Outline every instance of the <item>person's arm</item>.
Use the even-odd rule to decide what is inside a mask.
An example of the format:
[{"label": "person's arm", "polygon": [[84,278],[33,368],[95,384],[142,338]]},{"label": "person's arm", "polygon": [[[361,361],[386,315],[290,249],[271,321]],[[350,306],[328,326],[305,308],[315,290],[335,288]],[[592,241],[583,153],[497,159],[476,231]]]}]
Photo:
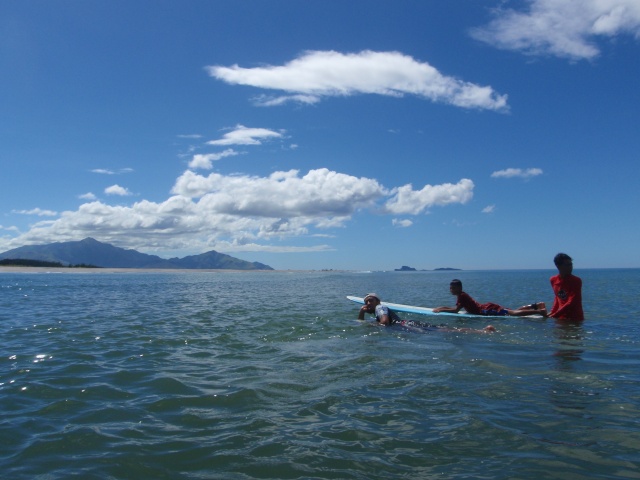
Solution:
[{"label": "person's arm", "polygon": [[368,305],[363,305],[359,311],[358,320],[364,320],[365,314],[366,313],[373,313],[373,312]]},{"label": "person's arm", "polygon": [[385,314],[384,314],[380,316],[379,320],[379,324],[382,325],[387,326],[391,324],[391,319],[389,315]]},{"label": "person's arm", "polygon": [[556,293],[554,285],[554,278],[556,277],[552,277],[550,280],[551,287],[554,292],[554,299],[553,303],[549,316],[550,317],[554,318],[556,314],[556,312],[559,308],[560,307],[559,303],[559,299]]},{"label": "person's arm", "polygon": [[567,298],[563,305],[549,315],[554,318],[562,318],[567,317],[567,312],[572,313],[577,303],[581,303],[581,291],[571,291],[567,293]]},{"label": "person's arm", "polygon": [[449,313],[457,313],[461,310],[461,306],[452,307],[440,306],[442,307],[437,307],[432,310],[435,313],[440,313],[444,312]]}]

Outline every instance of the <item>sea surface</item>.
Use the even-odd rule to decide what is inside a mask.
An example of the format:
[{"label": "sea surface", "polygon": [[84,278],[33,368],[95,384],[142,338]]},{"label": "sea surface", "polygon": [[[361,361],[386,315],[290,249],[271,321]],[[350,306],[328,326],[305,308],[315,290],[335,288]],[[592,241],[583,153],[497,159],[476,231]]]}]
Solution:
[{"label": "sea surface", "polygon": [[[551,270],[426,272],[262,272],[0,273],[0,477],[10,479],[546,479],[640,479],[640,269],[576,270],[582,279],[586,320],[582,325],[521,318],[491,319],[497,334],[405,330],[400,327],[381,328],[357,320],[358,306],[344,297],[375,292],[389,302],[428,306],[455,304],[447,286],[454,275],[463,281],[464,289],[476,299],[516,307],[539,300],[552,305]],[[452,327],[483,328],[487,319],[444,319]]]}]

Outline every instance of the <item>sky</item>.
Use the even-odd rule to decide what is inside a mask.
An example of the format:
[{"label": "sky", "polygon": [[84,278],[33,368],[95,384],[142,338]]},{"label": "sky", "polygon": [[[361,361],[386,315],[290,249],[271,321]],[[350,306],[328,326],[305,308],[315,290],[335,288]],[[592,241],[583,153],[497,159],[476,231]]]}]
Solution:
[{"label": "sky", "polygon": [[564,251],[574,258],[575,269],[640,267],[640,190],[640,0],[269,0],[5,0],[0,3],[0,252],[25,245],[81,240],[87,238],[168,258],[216,251],[283,270],[392,270],[405,265],[419,269],[553,269],[553,255]]}]

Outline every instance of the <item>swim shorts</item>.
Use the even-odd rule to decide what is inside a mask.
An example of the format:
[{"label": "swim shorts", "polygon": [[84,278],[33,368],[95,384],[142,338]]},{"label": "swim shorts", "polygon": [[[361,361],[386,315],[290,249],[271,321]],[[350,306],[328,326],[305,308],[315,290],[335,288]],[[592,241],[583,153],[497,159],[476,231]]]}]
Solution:
[{"label": "swim shorts", "polygon": [[487,310],[483,310],[482,309],[481,314],[485,316],[507,316],[508,314],[508,310],[504,309],[497,310],[489,309]]}]

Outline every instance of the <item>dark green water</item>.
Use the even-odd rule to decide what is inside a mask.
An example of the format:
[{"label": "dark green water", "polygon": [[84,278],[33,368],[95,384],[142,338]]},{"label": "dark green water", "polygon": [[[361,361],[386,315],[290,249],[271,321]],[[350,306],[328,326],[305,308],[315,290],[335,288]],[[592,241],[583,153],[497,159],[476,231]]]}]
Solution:
[{"label": "dark green water", "polygon": [[[338,272],[14,274],[0,272],[0,468],[3,478],[64,479],[232,479],[549,478],[639,478],[640,450],[640,331],[638,327],[640,270],[575,270],[584,280],[585,324],[561,326],[550,320],[505,319],[496,321],[497,334],[419,333],[371,327],[356,321],[358,307],[344,298],[373,291],[392,302],[431,306],[454,303],[447,286],[452,275],[462,278],[466,291],[477,299],[514,307],[534,301],[552,302],[548,271],[342,273]],[[452,320],[450,325],[480,328],[486,324],[481,320]]]}]

